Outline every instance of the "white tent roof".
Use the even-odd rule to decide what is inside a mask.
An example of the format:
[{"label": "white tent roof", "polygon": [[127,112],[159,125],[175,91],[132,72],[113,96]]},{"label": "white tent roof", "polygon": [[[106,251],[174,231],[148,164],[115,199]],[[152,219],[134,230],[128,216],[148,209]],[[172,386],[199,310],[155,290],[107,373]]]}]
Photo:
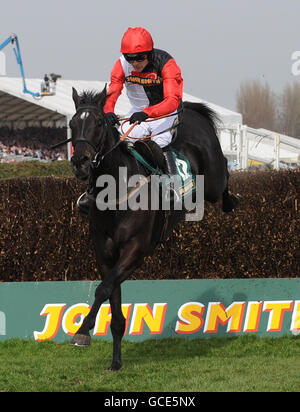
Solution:
[{"label": "white tent roof", "polygon": [[[22,78],[0,77],[0,122],[9,121],[13,122],[23,120],[28,122],[37,121],[65,121],[65,117],[71,117],[76,112],[72,98],[72,87],[76,88],[79,93],[85,90],[93,90],[100,91],[105,87],[105,82],[101,81],[69,80],[58,79],[56,87],[56,94],[53,96],[45,96],[40,99],[34,99],[31,95],[23,93],[23,85]],[[224,125],[242,124],[242,115],[240,114],[216,105],[204,101],[194,96],[184,93],[183,100],[205,103],[217,112]],[[130,106],[124,87],[122,94],[118,100],[115,111],[119,114],[124,115],[129,112]],[[31,91],[35,92],[39,92],[43,79],[26,79],[27,88]]]}]

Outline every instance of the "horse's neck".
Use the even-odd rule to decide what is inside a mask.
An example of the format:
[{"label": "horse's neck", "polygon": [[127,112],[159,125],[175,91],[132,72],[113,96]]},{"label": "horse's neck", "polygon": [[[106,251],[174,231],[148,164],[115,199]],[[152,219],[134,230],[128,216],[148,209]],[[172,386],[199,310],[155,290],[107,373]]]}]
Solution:
[{"label": "horse's neck", "polygon": [[121,147],[122,143],[118,145],[120,137],[116,129],[110,129],[107,134],[102,152],[104,156],[103,163],[103,169],[108,173],[116,176],[117,178],[119,171],[119,167],[128,167],[128,159],[124,151]]}]

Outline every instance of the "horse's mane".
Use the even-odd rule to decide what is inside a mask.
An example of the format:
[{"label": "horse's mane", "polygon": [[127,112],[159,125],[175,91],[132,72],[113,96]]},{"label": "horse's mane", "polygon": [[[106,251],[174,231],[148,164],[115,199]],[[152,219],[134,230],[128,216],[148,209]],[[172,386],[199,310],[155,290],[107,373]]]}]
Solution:
[{"label": "horse's mane", "polygon": [[[95,90],[85,90],[79,94],[79,103],[80,105],[95,106],[99,107],[99,100],[101,103],[101,107],[103,107],[107,97],[106,91],[106,87],[105,89],[100,92],[99,92]],[[111,137],[112,133],[117,139],[119,137],[119,133],[116,127],[111,126],[111,127],[106,128],[107,132]],[[119,146],[119,147],[122,151],[122,152],[128,156],[128,153],[127,142],[121,142]]]},{"label": "horse's mane", "polygon": [[217,135],[218,127],[218,126],[221,122],[221,120],[215,111],[210,108],[206,105],[202,103],[197,103],[185,101],[184,103],[183,101],[183,106],[185,109],[189,109],[195,111],[207,119],[207,120]]},{"label": "horse's mane", "polygon": [[79,96],[80,100],[80,104],[87,105],[96,105],[102,92],[100,92],[93,90],[84,90]]}]

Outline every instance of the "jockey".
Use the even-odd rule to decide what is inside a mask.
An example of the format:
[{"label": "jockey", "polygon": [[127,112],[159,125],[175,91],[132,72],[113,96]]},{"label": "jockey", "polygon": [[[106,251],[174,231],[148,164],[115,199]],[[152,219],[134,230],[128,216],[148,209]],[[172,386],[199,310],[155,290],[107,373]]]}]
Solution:
[{"label": "jockey", "polygon": [[[170,144],[172,137],[170,130],[177,115],[172,116],[149,122],[145,122],[146,119],[176,113],[181,103],[183,86],[183,81],[179,67],[172,56],[165,51],[153,48],[154,44],[150,33],[142,27],[128,28],[123,37],[121,43],[121,56],[114,65],[111,74],[111,80],[108,91],[108,97],[104,106],[104,112],[108,121],[112,125],[118,124],[118,119],[114,111],[116,102],[122,91],[124,84],[132,107],[126,117],[130,117],[129,123],[122,125],[125,133],[132,123],[139,122],[129,134],[134,138],[160,133],[151,139],[162,148]],[[174,174],[174,160],[171,152],[166,150],[165,154],[167,169],[167,174]]]},{"label": "jockey", "polygon": [[[159,136],[151,138],[159,147],[163,148],[171,143],[172,136],[170,130],[177,116],[176,112],[181,104],[183,87],[183,81],[179,67],[172,56],[165,51],[153,48],[154,44],[150,33],[142,27],[128,28],[121,41],[121,56],[114,65],[111,72],[111,79],[104,108],[104,112],[107,120],[112,126],[119,124],[118,118],[114,111],[116,103],[125,84],[128,97],[132,107],[126,117],[130,117],[129,123],[123,124],[124,133],[137,121],[138,123],[130,133],[132,137],[144,137],[154,134]],[[166,174],[171,175],[176,174],[176,167],[174,158],[171,151],[163,151],[165,159]],[[91,201],[84,192],[77,201],[77,205],[81,212],[88,213]],[[145,122],[146,119],[173,114],[172,116],[149,122]],[[132,140],[129,136],[126,140]]]}]

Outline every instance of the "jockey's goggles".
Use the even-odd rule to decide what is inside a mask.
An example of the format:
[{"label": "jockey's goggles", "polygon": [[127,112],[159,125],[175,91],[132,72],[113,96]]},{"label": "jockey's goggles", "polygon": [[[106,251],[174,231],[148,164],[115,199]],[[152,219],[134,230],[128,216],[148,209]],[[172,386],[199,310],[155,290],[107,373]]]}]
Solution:
[{"label": "jockey's goggles", "polygon": [[126,60],[126,61],[130,62],[134,61],[141,62],[147,59],[148,57],[148,53],[142,52],[140,53],[124,53],[124,57]]}]

